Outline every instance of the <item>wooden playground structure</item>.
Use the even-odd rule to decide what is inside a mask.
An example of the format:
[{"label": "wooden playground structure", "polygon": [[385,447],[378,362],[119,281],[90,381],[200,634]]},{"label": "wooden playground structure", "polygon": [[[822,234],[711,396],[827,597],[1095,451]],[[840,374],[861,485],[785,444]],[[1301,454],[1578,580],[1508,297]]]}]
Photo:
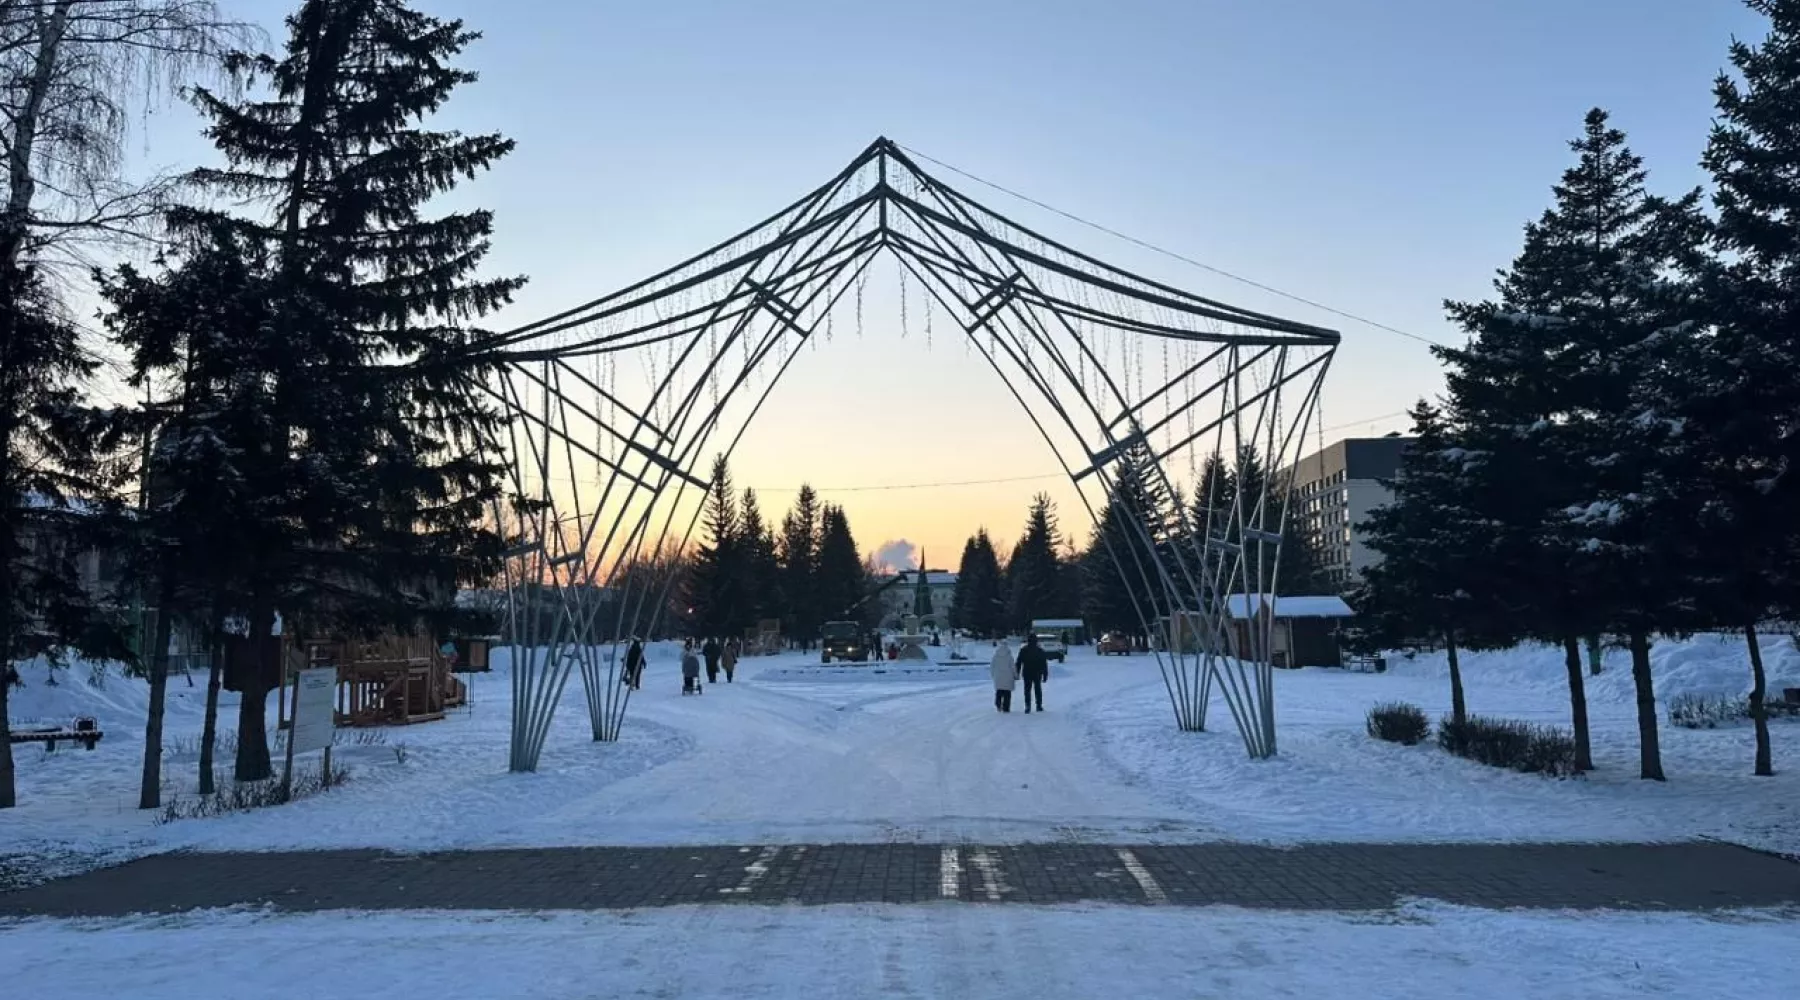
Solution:
[{"label": "wooden playground structure", "polygon": [[468,688],[452,669],[487,670],[489,640],[467,639],[441,643],[431,635],[401,635],[389,633],[370,639],[283,637],[278,716],[282,729],[289,725],[296,672],[307,668],[336,667],[336,725],[357,727],[403,725],[434,721],[444,718],[448,710],[468,704]]}]

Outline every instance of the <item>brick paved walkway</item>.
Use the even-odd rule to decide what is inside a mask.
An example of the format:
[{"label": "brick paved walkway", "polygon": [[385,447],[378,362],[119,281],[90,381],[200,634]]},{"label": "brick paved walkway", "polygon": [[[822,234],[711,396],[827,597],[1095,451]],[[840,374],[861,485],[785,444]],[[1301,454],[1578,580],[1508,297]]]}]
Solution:
[{"label": "brick paved walkway", "polygon": [[1668,845],[1320,845],[1283,849],[1236,844],[1173,846],[1041,845],[998,846],[897,844],[668,848],[568,848],[396,854],[368,850],[279,853],[166,854],[0,894],[0,916],[109,916],[256,903],[287,911],[411,909],[618,909],[698,903],[806,904],[951,901],[1040,904],[1084,901],[1187,906],[1218,904],[1300,910],[1380,910],[1408,896],[1481,907],[1696,910],[1800,905],[1800,865],[1721,843]]}]

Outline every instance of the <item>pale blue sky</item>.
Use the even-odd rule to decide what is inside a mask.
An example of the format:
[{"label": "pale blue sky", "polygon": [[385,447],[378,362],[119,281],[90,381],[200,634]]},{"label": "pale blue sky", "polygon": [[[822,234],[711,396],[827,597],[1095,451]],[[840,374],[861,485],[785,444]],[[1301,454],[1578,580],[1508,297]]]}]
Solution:
[{"label": "pale blue sky", "polygon": [[[1440,300],[1485,295],[1492,272],[1515,253],[1521,225],[1543,209],[1586,108],[1606,106],[1648,161],[1659,189],[1693,186],[1711,109],[1710,87],[1733,33],[1759,37],[1763,25],[1736,0],[1036,0],[910,0],[904,3],[720,0],[419,0],[420,9],[462,18],[486,36],[467,53],[483,80],[454,99],[442,121],[469,131],[498,130],[519,141],[518,152],[456,196],[498,212],[494,268],[533,279],[496,327],[514,326],[607,292],[714,243],[810,189],[880,134],[1061,208],[1231,272],[1436,340],[1452,339]],[[897,339],[897,317],[870,312],[864,339],[843,338],[797,364],[741,451],[738,482],[786,490],[804,477],[825,487],[1029,476],[1056,468],[989,375],[950,344]],[[1322,406],[1327,438],[1404,428],[1396,413],[1441,384],[1423,344],[1289,302],[1076,226],[966,181],[964,193],[1097,255],[1220,299],[1342,329],[1345,338]],[[902,536],[926,543],[944,565],[978,522],[1010,541],[1030,493],[1055,480],[989,486],[840,494],[866,546]],[[159,114],[140,151],[153,163],[184,164],[205,153],[184,113]],[[278,32],[285,1],[223,0]],[[915,402],[913,417],[897,421],[893,399]]]}]

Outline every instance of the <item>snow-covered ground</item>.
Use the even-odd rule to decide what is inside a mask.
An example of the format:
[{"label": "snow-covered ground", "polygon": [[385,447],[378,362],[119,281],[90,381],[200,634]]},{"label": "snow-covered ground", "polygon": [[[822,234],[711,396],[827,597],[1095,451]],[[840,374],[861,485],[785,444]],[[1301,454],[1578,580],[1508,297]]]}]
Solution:
[{"label": "snow-covered ground", "polygon": [[[1384,675],[1315,670],[1277,673],[1280,757],[1249,762],[1222,706],[1213,707],[1214,733],[1175,731],[1161,680],[1150,656],[1099,658],[1077,649],[1046,685],[1047,714],[996,714],[980,669],[857,674],[798,655],[745,660],[736,682],[683,699],[672,649],[657,648],[619,744],[592,743],[577,678],[571,680],[537,775],[506,773],[509,683],[503,669],[473,678],[474,707],[439,723],[347,734],[336,755],[353,773],[348,785],[279,809],[166,824],[135,808],[144,685],[113,675],[96,687],[82,668],[65,671],[55,688],[34,668],[12,698],[15,721],[95,714],[108,734],[98,750],[17,748],[20,808],[0,814],[0,851],[118,856],[171,848],[252,849],[364,846],[416,849],[491,846],[924,840],[999,842],[1072,838],[1140,842],[1234,839],[1281,843],[1310,841],[1673,840],[1710,836],[1800,853],[1800,721],[1773,723],[1777,778],[1752,778],[1749,727],[1699,731],[1662,727],[1667,784],[1637,781],[1631,682],[1621,653],[1589,685],[1598,773],[1565,782],[1489,769],[1426,746],[1403,748],[1366,737],[1362,715],[1375,701],[1411,700],[1438,714],[1449,702],[1442,658],[1399,661]],[[1529,648],[1464,658],[1470,708],[1478,713],[1567,724],[1560,651]],[[1741,641],[1704,637],[1656,646],[1659,693],[1743,691],[1749,680]],[[192,796],[203,687],[172,679],[167,734],[170,794]],[[1800,657],[1784,639],[1766,643],[1773,687],[1800,686]],[[236,710],[228,694],[221,726],[234,727]]]},{"label": "snow-covered ground", "polygon": [[1092,998],[1109,997],[1382,998],[1386,1000],[1493,998],[1773,997],[1787,994],[1800,971],[1791,922],[1766,917],[1482,912],[1426,904],[1379,916],[1352,917],[1231,910],[945,904],[903,907],[707,907],[590,914],[326,914],[287,916],[218,912],[152,920],[0,922],[0,964],[10,996],[129,996],[135,1000],[410,997],[450,1000],[604,997],[819,997]]}]

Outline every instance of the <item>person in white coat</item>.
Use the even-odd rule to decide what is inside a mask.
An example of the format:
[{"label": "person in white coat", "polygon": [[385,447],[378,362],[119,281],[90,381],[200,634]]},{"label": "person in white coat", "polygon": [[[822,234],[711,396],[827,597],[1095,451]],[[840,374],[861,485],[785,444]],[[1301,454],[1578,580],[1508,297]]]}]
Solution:
[{"label": "person in white coat", "polygon": [[1010,647],[1002,640],[997,646],[990,664],[990,670],[995,689],[995,705],[998,712],[1010,712],[1013,691],[1017,680],[1017,673]]}]

